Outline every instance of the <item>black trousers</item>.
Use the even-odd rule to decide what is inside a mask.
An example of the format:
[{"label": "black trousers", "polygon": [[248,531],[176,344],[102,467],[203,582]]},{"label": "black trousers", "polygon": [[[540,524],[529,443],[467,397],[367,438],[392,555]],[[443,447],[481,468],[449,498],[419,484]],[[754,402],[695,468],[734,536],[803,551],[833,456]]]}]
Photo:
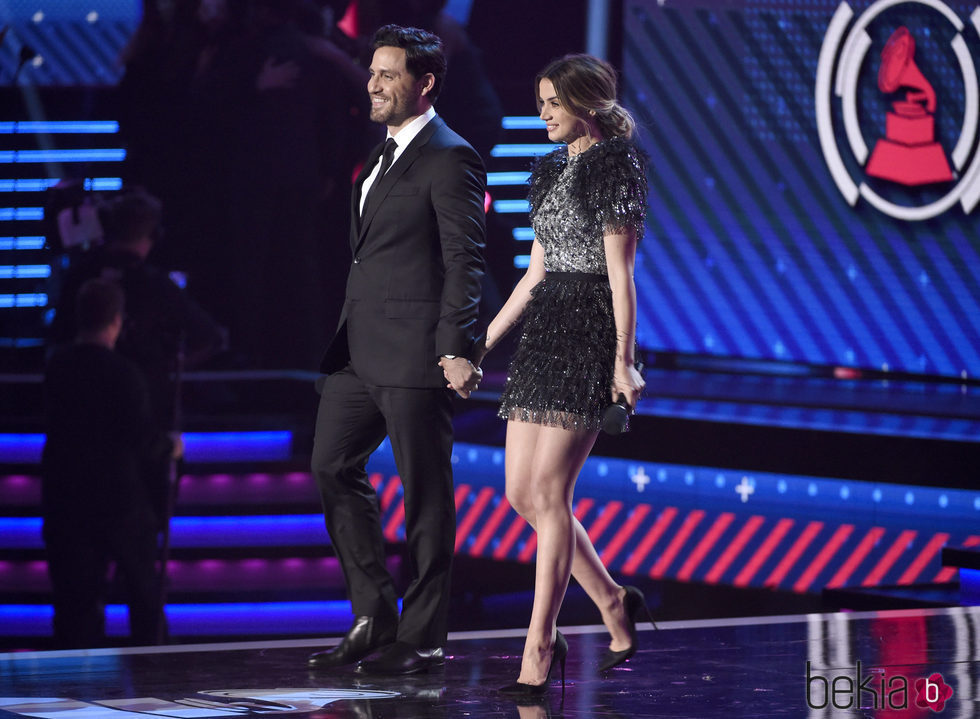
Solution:
[{"label": "black trousers", "polygon": [[420,647],[444,646],[447,635],[451,567],[454,550],[456,519],[451,463],[453,410],[451,390],[378,387],[365,384],[350,367],[326,377],[321,393],[311,466],[321,495],[327,529],[344,571],[348,591],[355,616],[397,617],[397,598],[393,580],[386,567],[378,498],[365,473],[366,462],[385,437],[389,437],[404,491],[406,540],[412,579],[405,592],[397,636],[398,640]]},{"label": "black trousers", "polygon": [[49,573],[53,591],[54,637],[58,648],[91,648],[105,645],[104,606],[108,589],[107,572],[110,561],[115,563],[117,573],[123,579],[129,611],[130,641],[137,645],[159,644],[164,620],[156,568],[157,534],[152,516],[147,512],[107,518],[100,522],[90,518],[70,517],[46,518],[43,529]]}]

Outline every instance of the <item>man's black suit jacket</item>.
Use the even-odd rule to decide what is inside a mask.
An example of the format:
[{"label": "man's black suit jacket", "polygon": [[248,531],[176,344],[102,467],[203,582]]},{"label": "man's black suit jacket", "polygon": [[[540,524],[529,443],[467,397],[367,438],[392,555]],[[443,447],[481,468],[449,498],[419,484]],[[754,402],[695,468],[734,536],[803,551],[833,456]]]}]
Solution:
[{"label": "man's black suit jacket", "polygon": [[485,237],[485,170],[478,154],[437,116],[428,122],[398,158],[372,192],[362,216],[358,211],[361,185],[377,161],[383,146],[377,146],[363,168],[352,193],[350,238],[354,257],[348,279],[345,301],[338,328],[321,362],[321,371],[328,374],[344,368],[348,363],[365,383],[377,386],[416,388],[443,388],[447,385],[437,359],[444,354],[467,356],[471,349],[479,305]]}]

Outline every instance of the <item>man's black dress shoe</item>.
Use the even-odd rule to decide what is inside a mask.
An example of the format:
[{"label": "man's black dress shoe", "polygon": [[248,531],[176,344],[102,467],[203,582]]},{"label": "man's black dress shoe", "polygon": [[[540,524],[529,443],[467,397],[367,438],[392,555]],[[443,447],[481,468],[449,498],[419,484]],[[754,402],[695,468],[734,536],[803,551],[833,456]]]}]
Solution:
[{"label": "man's black dress shoe", "polygon": [[334,648],[312,654],[308,660],[309,667],[320,669],[337,667],[356,663],[373,652],[395,641],[397,626],[395,621],[366,616],[358,616],[340,644]]},{"label": "man's black dress shoe", "polygon": [[398,641],[384,649],[376,656],[360,662],[357,668],[358,673],[388,675],[403,675],[419,673],[428,671],[431,667],[445,664],[444,650],[440,647],[434,648],[420,648],[404,642]]}]

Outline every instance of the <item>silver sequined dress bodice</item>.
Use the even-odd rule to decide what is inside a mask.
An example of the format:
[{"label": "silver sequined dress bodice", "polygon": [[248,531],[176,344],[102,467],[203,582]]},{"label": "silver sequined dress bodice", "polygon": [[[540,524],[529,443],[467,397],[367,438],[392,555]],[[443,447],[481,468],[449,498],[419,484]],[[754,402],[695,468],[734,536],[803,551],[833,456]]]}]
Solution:
[{"label": "silver sequined dress bodice", "polygon": [[544,249],[544,265],[546,270],[552,272],[579,272],[606,274],[607,270],[603,236],[593,230],[594,226],[590,215],[582,205],[582,199],[574,197],[572,191],[574,175],[578,171],[582,154],[570,157],[550,190],[544,198],[538,211],[531,220],[535,236]]},{"label": "silver sequined dress bodice", "polygon": [[532,224],[536,239],[544,249],[544,266],[549,274],[532,288],[522,319],[521,337],[510,365],[498,415],[503,419],[576,430],[598,431],[613,383],[617,339],[611,287],[608,282],[604,235],[635,232],[637,238],[642,236],[647,189],[643,156],[629,140],[620,137],[601,141],[571,158],[562,147],[539,159],[533,168],[528,196]]}]

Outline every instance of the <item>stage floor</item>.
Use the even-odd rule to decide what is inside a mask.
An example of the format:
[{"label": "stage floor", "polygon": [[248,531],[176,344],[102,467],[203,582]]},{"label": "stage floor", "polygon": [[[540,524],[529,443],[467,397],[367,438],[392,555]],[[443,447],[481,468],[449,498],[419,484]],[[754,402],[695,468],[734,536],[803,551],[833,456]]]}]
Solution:
[{"label": "stage floor", "polygon": [[[337,639],[236,643],[86,651],[0,654],[0,718],[23,716],[51,719],[146,719],[147,715],[185,719],[271,714],[314,719],[409,717],[519,717],[525,719],[572,717],[925,717],[938,713],[959,719],[980,716],[980,607],[931,610],[824,614],[661,623],[657,632],[642,624],[640,652],[624,666],[600,678],[592,670],[607,638],[599,626],[564,627],[570,646],[565,693],[555,680],[547,701],[525,707],[497,695],[494,689],[516,679],[523,639],[522,630],[451,634],[446,666],[427,674],[401,678],[361,676],[352,670],[316,673],[305,668],[306,655]],[[917,700],[934,700],[931,708],[917,705]]]}]

